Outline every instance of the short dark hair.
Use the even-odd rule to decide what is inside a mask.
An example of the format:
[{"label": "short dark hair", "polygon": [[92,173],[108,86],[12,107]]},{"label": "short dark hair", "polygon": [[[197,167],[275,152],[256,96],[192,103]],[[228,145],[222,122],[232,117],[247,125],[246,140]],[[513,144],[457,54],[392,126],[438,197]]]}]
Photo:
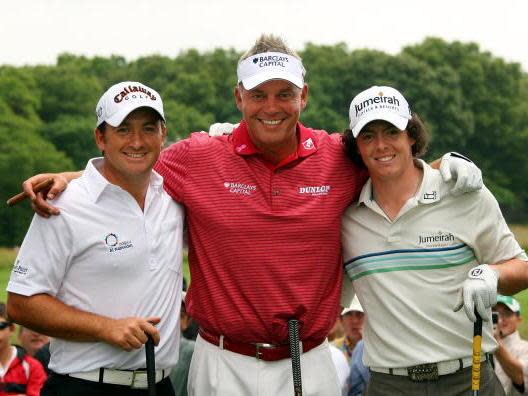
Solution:
[{"label": "short dark hair", "polygon": [[0,316],[7,319],[7,311],[6,304],[4,302],[0,302]]},{"label": "short dark hair", "polygon": [[[411,149],[413,157],[421,157],[426,153],[430,139],[429,133],[424,123],[416,113],[413,113],[406,128],[409,137],[416,141],[414,142]],[[343,144],[346,156],[356,164],[366,169],[357,147],[356,139],[350,129],[346,129],[342,137]],[[368,125],[367,124],[362,130]]]},{"label": "short dark hair", "polygon": [[96,129],[97,129],[102,133],[104,133],[107,125],[106,121],[103,121],[102,123],[98,125]]}]

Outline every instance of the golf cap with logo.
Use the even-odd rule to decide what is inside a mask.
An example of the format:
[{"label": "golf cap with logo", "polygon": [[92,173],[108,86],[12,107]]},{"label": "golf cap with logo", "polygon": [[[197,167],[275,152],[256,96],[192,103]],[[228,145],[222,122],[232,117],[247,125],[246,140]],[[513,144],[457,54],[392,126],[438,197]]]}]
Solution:
[{"label": "golf cap with logo", "polygon": [[285,80],[290,82],[299,88],[303,88],[304,84],[304,80],[305,70],[300,60],[294,56],[278,52],[266,52],[250,56],[238,63],[237,71],[238,83],[242,83],[243,87],[247,90],[252,89],[267,81],[277,79]]},{"label": "golf cap with logo", "polygon": [[519,302],[517,300],[510,296],[498,295],[497,298],[497,304],[501,303],[503,304],[514,313],[520,313],[521,309]]},{"label": "golf cap with logo", "polygon": [[102,96],[96,106],[96,112],[97,122],[96,127],[105,122],[114,127],[119,126],[128,115],[137,108],[144,107],[149,107],[156,111],[165,122],[162,99],[158,92],[151,88],[139,82],[126,81],[118,83],[109,88]]},{"label": "golf cap with logo", "polygon": [[351,306],[346,307],[342,310],[341,315],[342,316],[350,312],[356,311],[360,312],[364,312],[364,311],[358,299],[357,295],[355,295],[350,305]]},{"label": "golf cap with logo", "polygon": [[408,122],[411,118],[411,112],[407,101],[400,92],[391,87],[383,86],[373,86],[355,96],[351,103],[349,112],[350,120],[350,128],[355,138],[359,135],[363,127],[372,121],[379,120],[383,120],[392,124],[402,131],[407,127]]}]

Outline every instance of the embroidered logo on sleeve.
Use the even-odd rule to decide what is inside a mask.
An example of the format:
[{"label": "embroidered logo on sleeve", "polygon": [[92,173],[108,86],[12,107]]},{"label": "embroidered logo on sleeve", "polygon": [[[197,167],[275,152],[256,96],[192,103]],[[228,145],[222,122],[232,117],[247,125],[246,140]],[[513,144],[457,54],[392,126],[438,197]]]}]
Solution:
[{"label": "embroidered logo on sleeve", "polygon": [[17,260],[14,266],[13,267],[13,273],[21,275],[25,275],[28,273],[29,269],[28,267],[24,266],[19,262],[21,261],[17,259]]}]

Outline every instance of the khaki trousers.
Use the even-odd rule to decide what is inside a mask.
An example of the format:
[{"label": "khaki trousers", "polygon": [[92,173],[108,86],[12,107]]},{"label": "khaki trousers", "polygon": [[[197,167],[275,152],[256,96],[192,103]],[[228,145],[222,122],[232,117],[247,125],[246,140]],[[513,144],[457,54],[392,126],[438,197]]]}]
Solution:
[{"label": "khaki trousers", "polygon": [[[374,372],[371,373],[365,396],[395,396],[399,395],[404,396],[466,396],[471,395],[471,366],[452,374],[441,376],[436,381],[416,382],[411,381],[407,376],[400,376]],[[504,396],[505,394],[501,384],[496,376],[492,367],[489,361],[481,362],[480,390],[478,396]]]}]

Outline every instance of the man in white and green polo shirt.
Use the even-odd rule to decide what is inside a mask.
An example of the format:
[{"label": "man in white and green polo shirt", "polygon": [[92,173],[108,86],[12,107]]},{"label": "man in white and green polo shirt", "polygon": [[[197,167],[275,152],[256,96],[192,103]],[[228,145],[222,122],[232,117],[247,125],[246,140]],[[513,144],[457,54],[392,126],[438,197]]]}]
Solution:
[{"label": "man in white and green polo shirt", "polygon": [[[364,361],[372,373],[366,395],[449,395],[469,393],[471,386],[472,324],[473,306],[477,306],[485,323],[483,331],[483,359],[497,347],[489,319],[498,288],[510,288],[511,270],[527,269],[526,257],[505,222],[495,199],[487,188],[457,197],[449,194],[451,183],[443,182],[439,172],[416,158],[425,151],[427,140],[424,126],[416,115],[411,113],[406,100],[398,91],[389,87],[373,87],[356,96],[351,105],[351,126],[345,137],[345,146],[350,159],[369,169],[370,179],[362,190],[358,203],[348,209],[343,219],[342,230],[345,268],[367,316],[364,331]],[[503,390],[487,361],[482,365],[481,382],[481,395],[501,395]],[[467,280],[468,272],[475,267],[479,269]],[[454,304],[466,309],[453,311]],[[456,304],[462,289],[464,298]]]}]

